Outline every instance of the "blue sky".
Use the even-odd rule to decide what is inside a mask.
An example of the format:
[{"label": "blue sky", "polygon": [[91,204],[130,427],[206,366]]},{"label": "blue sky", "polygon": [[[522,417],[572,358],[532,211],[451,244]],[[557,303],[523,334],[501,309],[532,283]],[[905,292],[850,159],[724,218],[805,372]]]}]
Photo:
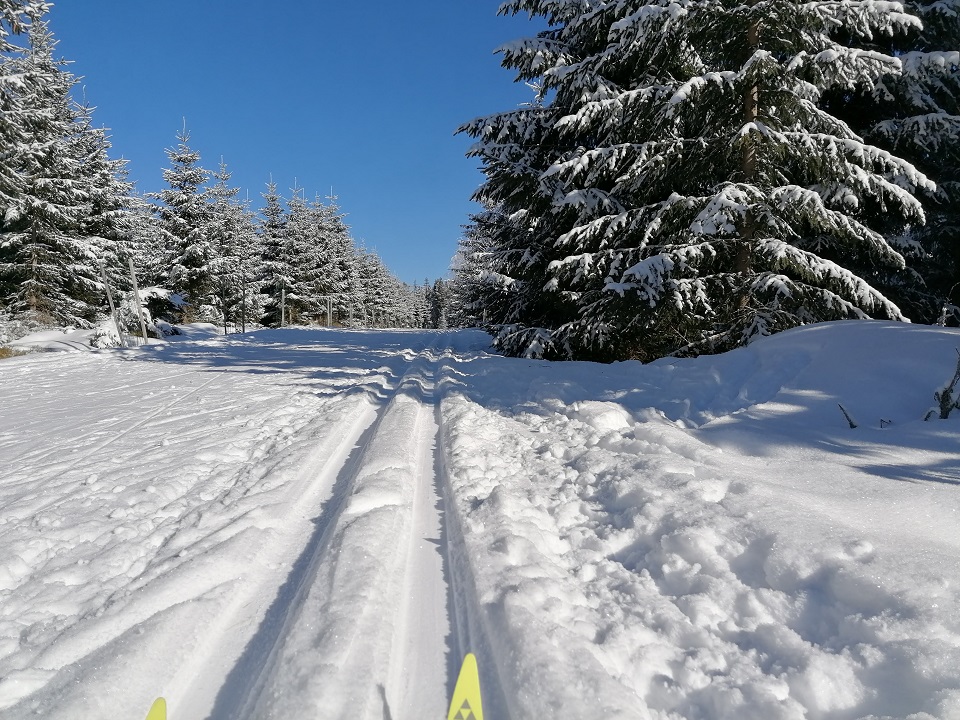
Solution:
[{"label": "blue sky", "polygon": [[97,124],[110,128],[115,155],[128,158],[131,177],[144,193],[162,188],[161,170],[168,165],[164,149],[173,146],[184,119],[205,168],[216,169],[222,155],[233,175],[233,182],[257,200],[271,174],[285,196],[296,181],[310,196],[335,192],[356,238],[377,251],[398,277],[410,283],[445,275],[467,216],[478,208],[468,199],[482,180],[477,160],[465,158],[471,139],[453,134],[457,126],[475,117],[510,109],[532,97],[530,91],[501,66],[493,50],[503,42],[535,34],[538,27],[525,17],[497,17],[499,0],[450,0],[343,2],[316,0],[268,3],[261,0],[57,0],[48,18],[58,43],[58,55],[73,62],[69,69],[80,76]]}]

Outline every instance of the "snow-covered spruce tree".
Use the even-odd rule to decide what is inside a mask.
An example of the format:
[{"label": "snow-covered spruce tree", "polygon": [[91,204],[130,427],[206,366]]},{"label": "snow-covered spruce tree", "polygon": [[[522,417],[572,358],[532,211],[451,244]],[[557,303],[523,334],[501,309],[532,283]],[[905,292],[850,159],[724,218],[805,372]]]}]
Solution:
[{"label": "snow-covered spruce tree", "polygon": [[914,321],[937,322],[946,306],[959,322],[960,318],[960,129],[960,0],[917,0],[904,5],[922,20],[922,27],[910,26],[906,32],[855,38],[856,46],[899,57],[903,71],[883,75],[871,86],[864,86],[852,92],[843,88],[826,93],[821,104],[872,143],[910,161],[937,184],[936,191],[917,194],[926,212],[927,225],[905,225],[900,218],[878,212],[877,224],[903,254],[912,274],[883,274],[875,281]]},{"label": "snow-covered spruce tree", "polygon": [[551,29],[504,48],[504,65],[517,69],[520,80],[540,80],[549,103],[533,118],[529,108],[478,120],[464,128],[479,141],[471,152],[484,160],[487,180],[479,195],[488,202],[500,203],[510,223],[521,217],[532,238],[527,251],[548,260],[543,292],[576,305],[576,316],[559,324],[546,324],[548,345],[534,336],[530,346],[506,346],[507,351],[562,352],[573,357],[652,359],[666,354],[721,351],[788,327],[821,320],[875,316],[901,319],[901,311],[848,265],[903,267],[903,258],[882,235],[865,224],[875,206],[919,224],[924,214],[911,192],[931,184],[908,163],[870,145],[817,104],[826,90],[863,87],[900,68],[896,57],[851,48],[837,40],[839,26],[851,37],[893,32],[919,22],[895,3],[762,0],[747,4],[708,0],[674,3],[515,0],[502,10],[546,17]]},{"label": "snow-covered spruce tree", "polygon": [[3,76],[18,78],[13,91],[7,88],[3,94],[14,93],[10,119],[20,127],[6,136],[20,139],[3,162],[18,180],[18,185],[2,195],[0,211],[0,299],[7,311],[33,325],[68,324],[86,325],[95,319],[101,298],[99,262],[109,241],[90,233],[101,230],[104,223],[113,222],[107,215],[93,216],[105,208],[100,207],[99,185],[104,181],[97,170],[99,151],[90,149],[90,128],[69,93],[77,80],[63,68],[66,62],[54,59],[55,42],[45,22],[36,19],[29,29],[29,46],[25,53],[2,58]]},{"label": "snow-covered spruce tree", "polygon": [[429,318],[429,297],[431,290],[430,280],[426,278],[422,286],[415,282],[412,288],[413,296],[411,304],[411,315],[413,322],[413,327],[426,329],[430,327]]},{"label": "snow-covered spruce tree", "polygon": [[158,192],[149,194],[149,198],[160,201],[155,210],[160,221],[160,228],[165,240],[164,276],[161,281],[171,290],[184,296],[189,308],[184,320],[215,320],[210,303],[212,250],[205,232],[210,220],[208,194],[204,186],[210,173],[199,165],[200,155],[189,147],[190,134],[184,129],[177,135],[178,145],[165,151],[172,167],[163,170],[163,178],[169,187]]},{"label": "snow-covered spruce tree", "polygon": [[286,292],[290,290],[292,279],[287,247],[287,228],[288,218],[283,199],[277,192],[277,187],[272,178],[267,185],[267,191],[261,195],[266,202],[260,213],[260,222],[257,228],[262,255],[260,282],[261,292],[264,298],[263,316],[261,322],[266,325],[276,327],[281,324],[281,303]]},{"label": "snow-covered spruce tree", "polygon": [[[511,247],[521,244],[522,236],[504,213],[503,208],[496,205],[472,216],[466,226],[452,265],[453,273],[452,293],[459,326],[512,328],[518,317],[524,315],[525,306],[523,294],[517,284],[526,286],[527,291],[535,286],[515,280],[517,255]],[[525,349],[530,347],[523,337],[512,336],[520,340],[519,346]],[[501,332],[501,338],[509,336],[511,331]]]},{"label": "snow-covered spruce tree", "polygon": [[260,280],[263,276],[262,253],[259,235],[257,231],[258,221],[256,214],[250,209],[248,200],[237,206],[237,211],[243,214],[237,219],[239,227],[238,270],[237,274],[241,283],[241,302],[239,308],[241,331],[245,333],[250,323],[259,323],[264,314],[267,298],[260,290]]},{"label": "snow-covered spruce tree", "polygon": [[20,53],[22,47],[12,42],[13,36],[25,33],[31,19],[38,19],[47,11],[49,4],[40,1],[26,2],[19,0],[0,0],[0,202],[9,203],[23,190],[23,179],[20,174],[18,158],[27,139],[23,113],[26,111],[20,107],[20,100],[23,90],[21,72],[11,60]]},{"label": "snow-covered spruce tree", "polygon": [[358,295],[358,283],[356,247],[343,213],[337,201],[337,197],[330,195],[324,203],[316,202],[317,215],[320,226],[320,238],[326,250],[327,256],[326,265],[322,273],[322,280],[325,293],[331,297],[334,312],[339,325],[352,324],[360,307]]},{"label": "snow-covered spruce tree", "polygon": [[291,318],[297,322],[325,322],[329,302],[336,322],[347,323],[354,319],[359,306],[356,289],[358,281],[355,248],[343,215],[333,197],[324,202],[318,197],[309,203],[305,201],[300,190],[295,188],[287,207],[286,244],[290,273],[288,295]]},{"label": "snow-covered spruce tree", "polygon": [[427,294],[429,314],[429,323],[428,327],[436,329],[445,329],[450,327],[449,317],[451,313],[451,294],[450,282],[438,278],[429,289]]},{"label": "snow-covered spruce tree", "polygon": [[385,305],[387,309],[385,327],[412,328],[418,327],[418,319],[417,308],[423,295],[415,286],[407,284],[394,276],[388,270],[385,286]]},{"label": "snow-covered spruce tree", "polygon": [[362,315],[357,320],[365,327],[414,327],[416,320],[416,302],[414,289],[393,276],[378,255],[374,252],[362,248],[357,251],[357,276]]},{"label": "snow-covered spruce tree", "polygon": [[[133,242],[135,222],[133,207],[135,203],[133,184],[127,180],[127,162],[122,159],[114,159],[109,156],[111,145],[105,129],[93,126],[93,108],[81,105],[78,110],[72,136],[68,140],[69,153],[76,159],[79,172],[76,188],[86,197],[86,213],[80,218],[79,237],[88,239],[98,261],[102,263],[113,286],[123,288],[129,284],[127,261],[134,253]],[[103,306],[105,293],[98,278],[89,301],[92,305]]]},{"label": "snow-covered spruce tree", "polygon": [[[483,309],[476,308],[486,319],[485,325],[494,335],[494,345],[507,354],[559,358],[571,356],[570,348],[555,342],[554,330],[577,317],[577,297],[566,293],[544,292],[551,279],[548,272],[551,261],[564,257],[554,241],[576,223],[578,213],[574,207],[544,191],[539,178],[558,160],[568,157],[579,148],[578,140],[562,135],[556,128],[564,113],[559,105],[544,103],[544,86],[538,82],[529,82],[536,94],[535,100],[515,110],[476,120],[458,129],[480,140],[470,150],[470,155],[482,158],[487,179],[473,197],[488,209],[474,217],[470,227],[485,237],[484,268],[478,271],[484,285]],[[579,9],[572,6],[557,9],[556,21],[575,16]]]},{"label": "snow-covered spruce tree", "polygon": [[155,206],[146,198],[133,192],[129,199],[129,208],[128,221],[130,228],[130,237],[128,248],[138,274],[138,281],[144,288],[152,286],[162,286],[167,276],[165,243],[167,239],[161,228],[161,223],[155,212]]},{"label": "snow-covered spruce tree", "polygon": [[231,174],[222,159],[218,171],[211,175],[217,181],[209,191],[209,220],[205,233],[211,246],[210,269],[211,295],[225,332],[229,332],[229,325],[239,326],[244,330],[248,321],[258,320],[260,315],[257,302],[259,294],[254,288],[256,278],[259,273],[259,259],[260,253],[253,218],[246,203],[237,200],[239,189],[229,186]]},{"label": "snow-covered spruce tree", "polygon": [[285,252],[289,268],[289,284],[286,290],[286,305],[287,321],[292,324],[306,324],[319,319],[321,312],[321,296],[325,294],[319,284],[321,269],[326,255],[319,236],[319,226],[316,208],[305,200],[302,188],[296,187],[291,190],[291,195],[287,202],[287,218]]}]

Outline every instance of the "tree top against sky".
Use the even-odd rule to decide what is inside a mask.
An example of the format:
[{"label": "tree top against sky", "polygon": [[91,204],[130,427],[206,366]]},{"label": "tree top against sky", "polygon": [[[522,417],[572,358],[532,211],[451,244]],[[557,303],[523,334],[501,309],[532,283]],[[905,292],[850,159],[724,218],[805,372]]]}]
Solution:
[{"label": "tree top against sky", "polygon": [[119,0],[94,0],[82,3],[57,2],[49,13],[49,23],[59,41],[58,52],[71,62],[87,101],[96,107],[95,121],[110,128],[115,152],[129,159],[131,176],[142,192],[158,191],[163,185],[164,149],[172,145],[186,118],[192,145],[201,155],[204,167],[215,168],[222,156],[233,173],[233,179],[257,204],[272,174],[282,194],[295,185],[324,196],[334,189],[357,239],[374,248],[404,281],[412,282],[445,274],[468,214],[478,209],[468,199],[481,180],[476,161],[464,157],[470,139],[453,136],[457,126],[496,107],[507,110],[531,98],[529,88],[511,83],[512,73],[501,68],[494,50],[508,40],[534,34],[539,27],[523,17],[497,17],[498,2],[352,3],[294,3],[265,16],[261,4],[246,0],[173,1],[161,3],[130,3]]}]

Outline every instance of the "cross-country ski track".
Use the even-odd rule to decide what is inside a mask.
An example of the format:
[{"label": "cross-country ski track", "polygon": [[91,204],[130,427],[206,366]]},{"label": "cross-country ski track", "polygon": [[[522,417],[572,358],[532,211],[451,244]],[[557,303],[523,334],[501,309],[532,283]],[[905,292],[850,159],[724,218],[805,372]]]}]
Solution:
[{"label": "cross-country ski track", "polygon": [[[185,337],[136,349],[37,353],[0,362],[0,719],[142,720],[157,697],[165,697],[170,720],[405,720],[445,717],[463,656],[476,654],[486,720],[953,720],[960,717],[960,460],[957,421],[923,422],[933,391],[954,372],[958,330],[860,321],[799,328],[721,356],[651,363],[562,363],[497,357],[481,331],[285,329],[221,336],[211,327],[187,326]],[[852,430],[836,407],[839,402],[861,421]]]},{"label": "cross-country ski track", "polygon": [[[39,712],[48,717],[94,717],[102,713],[106,687],[129,671],[131,656],[148,666],[155,683],[150,692],[167,698],[171,718],[359,717],[405,719],[444,715],[461,652],[450,617],[443,520],[443,478],[438,474],[437,373],[451,338],[435,333],[426,346],[403,352],[389,364],[344,379],[337,368],[309,368],[307,353],[328,349],[323,343],[293,347],[299,374],[309,376],[300,392],[323,401],[293,417],[284,407],[269,408],[282,422],[264,422],[258,448],[251,448],[218,494],[208,487],[204,503],[224,503],[258,492],[257,484],[285,477],[281,495],[273,503],[245,508],[218,530],[231,553],[250,559],[244,567],[218,567],[216,550],[201,549],[193,561],[166,568],[164,562],[148,563],[92,614],[107,616],[120,604],[117,621],[78,622],[62,630],[65,637],[34,663],[62,687],[45,699],[22,708],[24,717]],[[144,438],[162,434],[161,447],[187,442],[240,408],[230,403],[205,411],[223,389],[241,381],[233,371],[273,374],[291,363],[281,354],[273,368],[261,360],[253,367],[218,367],[216,358],[187,373],[159,373],[155,380],[117,382],[96,392],[96,419],[38,417],[35,422],[60,423],[62,435],[80,449],[63,458],[62,449],[31,447],[10,460],[25,473],[78,474],[86,460],[107,453],[119,464],[134,460]],[[89,484],[67,489],[61,495],[21,500],[20,518],[40,518],[68,511]],[[175,391],[153,406],[146,404],[120,418],[104,418],[104,397],[120,411],[123,394],[160,387]],[[82,684],[70,683],[71,669],[89,662],[83,651],[95,644],[125,648],[113,658],[99,656]],[[138,647],[128,635],[146,623],[165,626]],[[156,533],[158,547],[173,545],[183,532],[182,527]],[[3,680],[8,696],[31,687],[30,677]],[[250,425],[253,418],[234,414],[230,422]],[[162,502],[156,510],[160,516],[172,509]],[[187,514],[202,522],[201,508]],[[142,601],[136,591],[151,588]],[[155,493],[160,477],[145,492]],[[269,410],[251,403],[246,410]]]}]

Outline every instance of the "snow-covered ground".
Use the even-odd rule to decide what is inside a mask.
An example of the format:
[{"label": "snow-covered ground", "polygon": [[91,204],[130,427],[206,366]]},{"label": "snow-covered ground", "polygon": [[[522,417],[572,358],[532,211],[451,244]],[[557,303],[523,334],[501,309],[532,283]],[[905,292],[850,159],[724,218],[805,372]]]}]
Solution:
[{"label": "snow-covered ground", "polygon": [[[136,349],[33,354],[0,361],[4,397],[0,436],[0,718],[142,718],[156,696],[166,696],[172,720],[270,718],[441,718],[464,652],[478,655],[487,720],[533,718],[755,719],[960,718],[960,417],[922,422],[936,389],[953,375],[960,332],[952,329],[852,321],[796,329],[723,356],[640,364],[552,363],[495,357],[481,332],[280,330],[222,337],[202,334]],[[860,423],[850,429],[837,403]]]}]

